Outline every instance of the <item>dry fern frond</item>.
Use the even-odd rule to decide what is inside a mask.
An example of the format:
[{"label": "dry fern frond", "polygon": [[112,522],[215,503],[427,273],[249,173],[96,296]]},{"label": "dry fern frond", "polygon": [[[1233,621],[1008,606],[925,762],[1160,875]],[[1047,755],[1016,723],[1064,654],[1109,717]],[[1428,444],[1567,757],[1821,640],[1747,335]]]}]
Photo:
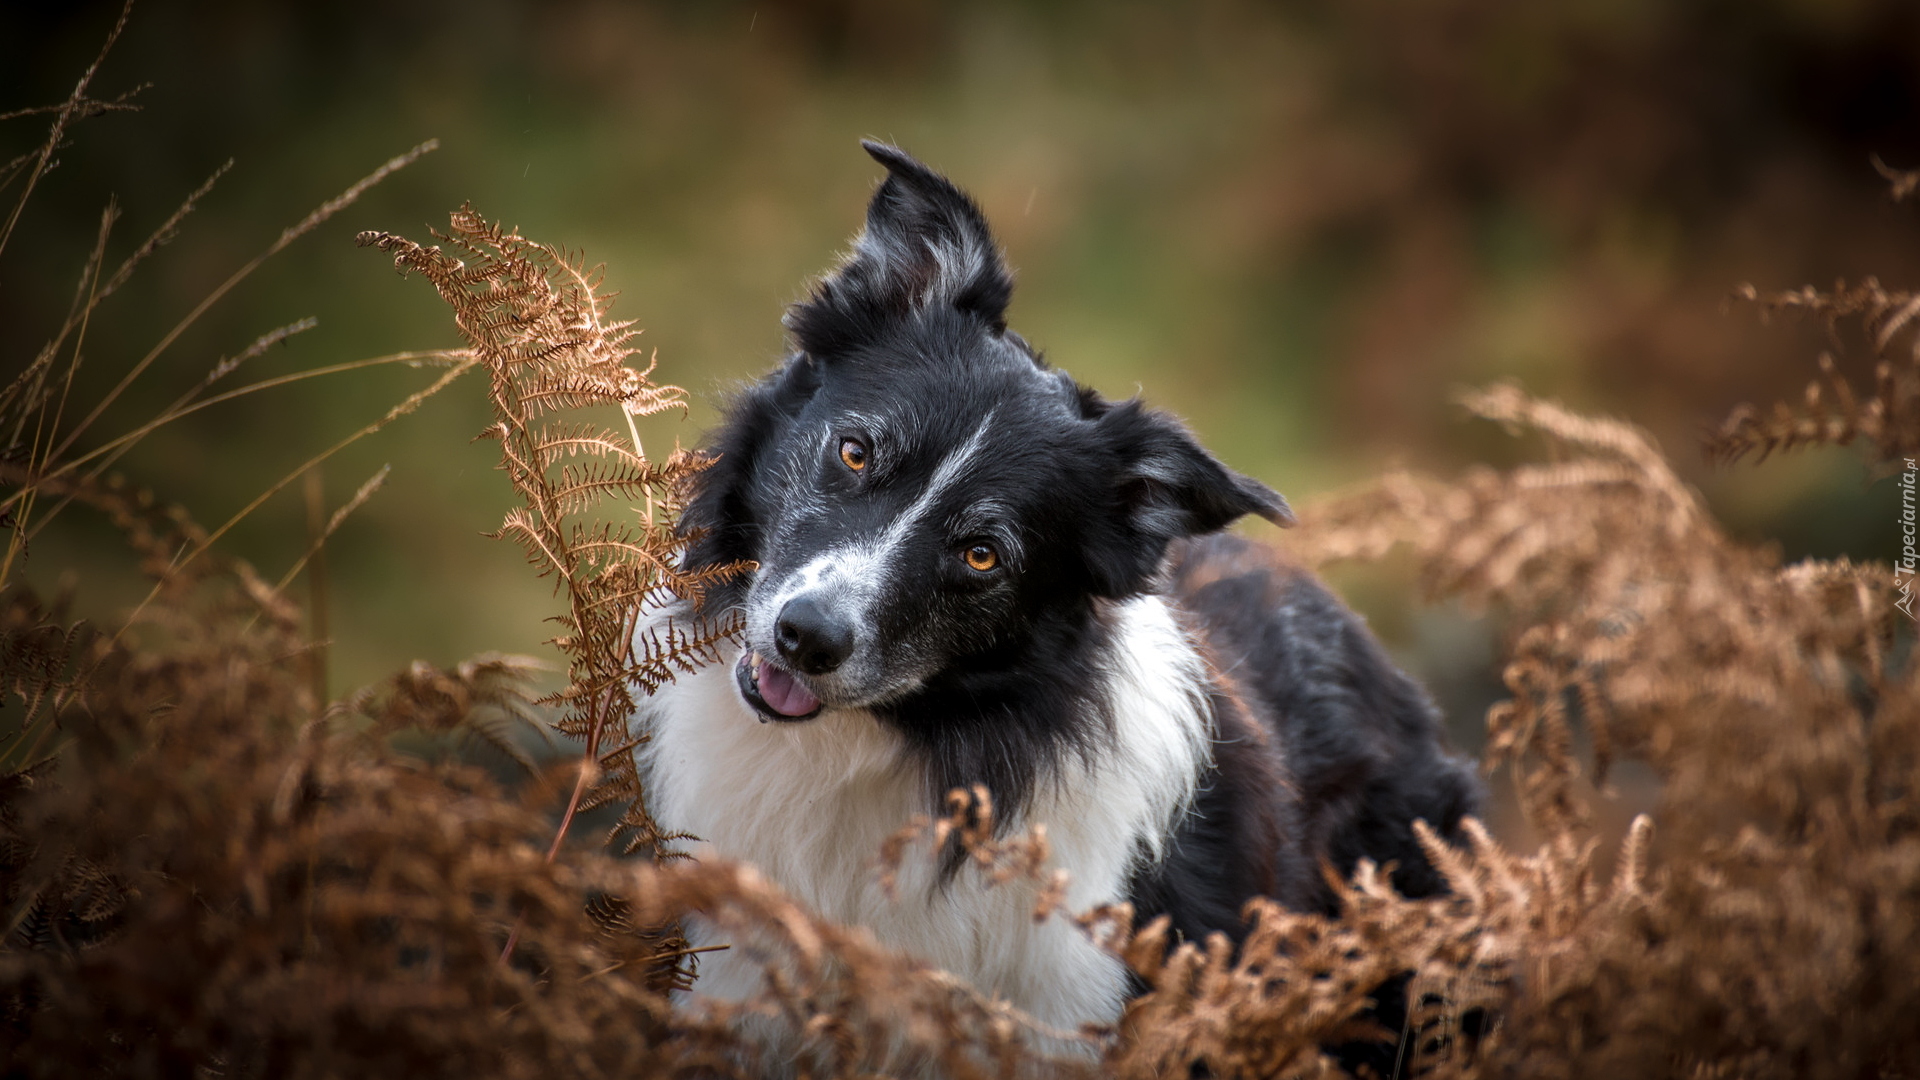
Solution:
[{"label": "dry fern frond", "polygon": [[[71,699],[60,720],[75,737],[55,762],[0,775],[0,904],[11,919],[0,947],[0,1022],[10,1070],[22,1075],[189,1075],[208,1070],[300,1078],[348,1075],[607,1077],[675,1071],[693,1050],[688,1034],[668,1035],[670,1011],[647,966],[625,962],[582,908],[582,896],[629,886],[631,876],[604,859],[552,863],[543,856],[546,816],[502,796],[479,772],[399,758],[370,741],[299,721],[311,709],[298,668],[281,660],[296,641],[273,625],[236,635],[240,619],[201,608],[201,632],[161,653],[121,648]],[[520,668],[505,660],[453,674],[476,686]],[[447,677],[406,680],[424,708],[449,717],[432,699]],[[154,610],[167,627],[191,621],[169,595]],[[510,925],[523,943],[516,965],[498,962]]]},{"label": "dry fern frond", "polygon": [[[625,805],[614,835],[625,835],[627,852],[644,850],[666,859],[677,836],[663,834],[648,813],[633,753],[643,740],[624,736],[636,686],[647,692],[715,657],[717,645],[736,628],[729,621],[635,633],[645,608],[670,594],[697,602],[716,575],[682,573],[679,562],[691,537],[675,530],[679,493],[707,460],[679,450],[659,464],[646,458],[633,418],[686,407],[682,389],[650,381],[654,366],[632,367],[634,324],[610,319],[598,272],[565,252],[525,239],[464,207],[452,215],[449,233],[434,233],[444,246],[424,247],[390,233],[362,233],[357,242],[393,253],[397,269],[421,273],[453,309],[455,321],[488,372],[496,422],[481,434],[500,442],[503,469],[524,504],[509,511],[496,535],[520,543],[530,564],[565,590],[569,606],[555,642],[569,658],[569,687],[547,700],[564,708],[557,729],[586,743],[578,781],[549,854],[552,858],[579,810],[618,801]],[[553,416],[557,411],[616,406],[627,420],[624,434]],[[610,498],[643,503],[644,516],[634,524],[618,524],[589,516]]]},{"label": "dry fern frond", "polygon": [[[1523,1076],[1669,1075],[1736,1063],[1743,1076],[1857,1076],[1878,1062],[1920,1060],[1911,1018],[1920,998],[1896,957],[1920,946],[1920,834],[1913,827],[1920,781],[1920,687],[1911,661],[1894,662],[1891,568],[1837,561],[1782,566],[1720,533],[1643,433],[1620,423],[1580,418],[1507,387],[1467,397],[1476,413],[1547,437],[1558,461],[1442,482],[1402,473],[1302,512],[1299,549],[1312,560],[1379,556],[1398,546],[1412,551],[1430,592],[1503,608],[1515,631],[1504,679],[1512,696],[1489,712],[1489,762],[1512,770],[1523,808],[1547,838],[1535,857],[1511,857],[1479,833],[1468,857],[1431,852],[1456,889],[1452,902],[1479,908],[1455,942],[1493,960],[1497,1023],[1475,1059]],[[1612,757],[1642,760],[1661,778],[1657,848],[1645,823],[1631,829],[1610,884],[1596,875],[1580,744],[1586,735],[1600,771]],[[1409,957],[1416,985],[1458,999],[1469,968],[1428,956]]]},{"label": "dry fern frond", "polygon": [[[1799,407],[1781,401],[1764,411],[1748,403],[1738,406],[1704,438],[1704,449],[1710,458],[1732,464],[1752,453],[1760,462],[1776,451],[1864,441],[1873,447],[1869,463],[1882,468],[1920,453],[1920,292],[1886,289],[1872,276],[1855,285],[1838,282],[1830,292],[1809,287],[1765,294],[1750,284],[1742,284],[1733,295],[1758,306],[1766,317],[1782,312],[1802,312],[1822,320],[1837,344],[1843,324],[1857,324],[1876,358],[1872,392],[1863,399],[1839,372],[1831,353],[1818,357],[1819,377],[1808,383]],[[1898,202],[1912,196],[1920,173],[1891,170],[1876,157],[1874,163]]]},{"label": "dry fern frond", "polygon": [[1062,868],[1046,869],[1052,854],[1045,823],[1032,823],[1023,835],[997,839],[991,797],[985,786],[975,785],[967,789],[956,788],[946,794],[946,812],[938,820],[919,814],[885,840],[879,853],[880,883],[887,896],[894,897],[900,868],[914,846],[924,842],[929,851],[952,862],[969,862],[994,887],[1020,878],[1038,886],[1032,913],[1036,923],[1048,918],[1063,905],[1070,873]]},{"label": "dry fern frond", "polygon": [[1863,400],[1840,373],[1831,353],[1822,353],[1817,362],[1821,376],[1808,384],[1799,409],[1780,401],[1764,414],[1748,403],[1737,407],[1704,440],[1708,457],[1731,464],[1752,453],[1761,462],[1774,452],[1824,445],[1845,446],[1861,440],[1872,446],[1871,462],[1882,467],[1920,452],[1920,336],[1905,356],[1888,356],[1897,336],[1915,333],[1914,317],[1920,314],[1920,293],[1885,293],[1871,278],[1864,286],[1827,295],[1809,290],[1759,299],[1748,285],[1743,294],[1766,303],[1808,307],[1835,321],[1846,318],[1859,319],[1880,358],[1875,365],[1872,393]]},{"label": "dry fern frond", "polygon": [[[885,1062],[894,1070],[976,1080],[992,1077],[1083,1077],[1093,1075],[1092,1035],[1054,1030],[921,961],[883,949],[865,928],[841,926],[819,919],[768,883],[754,867],[715,860],[643,868],[628,896],[635,919],[644,924],[695,912],[733,933],[736,949],[747,949],[766,971],[764,992],[737,1005],[709,1003],[707,1011],[684,1013],[686,1023],[726,1052],[715,1064],[733,1075],[764,1076],[769,1068],[815,1076],[869,1076]],[[743,1015],[758,1022],[763,1038],[743,1038],[739,1032]],[[768,1045],[776,1048],[778,1060],[765,1060]]]},{"label": "dry fern frond", "polygon": [[452,669],[443,669],[420,660],[380,683],[357,690],[336,707],[336,712],[357,714],[373,721],[369,734],[383,738],[410,728],[435,734],[457,733],[486,743],[531,773],[536,764],[512,734],[517,729],[545,736],[546,726],[534,708],[529,686],[546,665],[530,657],[504,654],[485,654],[461,662]]},{"label": "dry fern frond", "polygon": [[28,768],[52,711],[57,711],[98,668],[106,647],[104,635],[84,621],[69,621],[64,598],[48,606],[31,592],[8,592],[0,609],[0,710],[15,704],[7,698],[18,698],[19,714],[8,717],[0,730],[6,732],[6,741],[0,744],[0,768]]}]

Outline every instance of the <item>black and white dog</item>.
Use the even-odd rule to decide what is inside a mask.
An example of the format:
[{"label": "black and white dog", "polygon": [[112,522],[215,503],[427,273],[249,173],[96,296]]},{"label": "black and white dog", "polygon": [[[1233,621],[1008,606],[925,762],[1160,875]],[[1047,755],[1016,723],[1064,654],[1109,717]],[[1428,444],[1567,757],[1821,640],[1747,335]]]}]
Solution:
[{"label": "black and white dog", "polygon": [[[663,826],[700,837],[701,850],[753,863],[804,904],[952,971],[1058,1028],[1115,1020],[1132,986],[1123,965],[1065,920],[1032,921],[1031,897],[931,859],[909,863],[889,900],[873,872],[881,842],[916,813],[938,812],[949,789],[983,783],[1004,828],[1046,822],[1056,862],[1071,871],[1070,910],[1130,899],[1142,922],[1164,912],[1184,937],[1242,933],[1241,905],[1260,894],[1306,911],[1330,908],[1321,863],[1347,873],[1361,856],[1396,865],[1395,883],[1410,895],[1441,887],[1410,832],[1416,817],[1451,835],[1480,792],[1470,765],[1445,750],[1437,714],[1419,687],[1395,668],[1355,614],[1272,552],[1218,532],[1245,514],[1290,523],[1283,497],[1217,462],[1175,419],[1132,400],[1112,403],[1051,366],[1004,323],[1012,281],[976,204],[945,179],[894,147],[868,142],[865,149],[887,169],[850,256],[786,316],[794,351],[781,366],[734,400],[683,520],[699,532],[690,567],[752,559],[758,571],[707,601],[707,611],[738,609],[746,623],[738,650],[648,699],[638,721],[653,736],[644,757],[654,813]],[[737,999],[757,990],[760,970],[735,950],[704,959],[698,990]]]}]

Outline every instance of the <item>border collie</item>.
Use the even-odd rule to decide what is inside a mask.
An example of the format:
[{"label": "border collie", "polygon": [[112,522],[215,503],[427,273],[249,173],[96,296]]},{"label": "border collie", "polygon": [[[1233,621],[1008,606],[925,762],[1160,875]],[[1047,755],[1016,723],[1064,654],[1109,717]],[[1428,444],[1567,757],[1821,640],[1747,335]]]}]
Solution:
[{"label": "border collie", "polygon": [[[692,568],[750,559],[758,569],[706,601],[706,613],[737,611],[745,629],[719,662],[662,689],[641,706],[648,791],[661,825],[699,837],[702,851],[752,863],[804,904],[959,975],[1059,1029],[1115,1021],[1135,985],[1121,963],[1066,920],[1033,921],[1030,898],[936,859],[908,860],[889,899],[874,872],[882,840],[958,786],[985,785],[1002,829],[1045,822],[1057,864],[1070,870],[1069,909],[1130,900],[1142,922],[1164,913],[1184,938],[1243,934],[1242,903],[1262,894],[1301,910],[1332,911],[1322,864],[1346,874],[1362,856],[1395,866],[1394,883],[1414,896],[1443,887],[1410,832],[1417,817],[1450,836],[1480,797],[1472,767],[1445,749],[1438,715],[1420,688],[1393,665],[1356,615],[1270,550],[1219,532],[1246,514],[1290,525],[1288,503],[1270,488],[1224,467],[1175,419],[1133,400],[1114,403],[1051,366],[1004,322],[1013,282],[978,207],[949,181],[893,146],[862,144],[886,170],[850,254],[786,315],[793,352],[732,403],[683,517]],[[761,969],[737,950],[704,956],[697,991],[738,1000],[759,989]]]}]

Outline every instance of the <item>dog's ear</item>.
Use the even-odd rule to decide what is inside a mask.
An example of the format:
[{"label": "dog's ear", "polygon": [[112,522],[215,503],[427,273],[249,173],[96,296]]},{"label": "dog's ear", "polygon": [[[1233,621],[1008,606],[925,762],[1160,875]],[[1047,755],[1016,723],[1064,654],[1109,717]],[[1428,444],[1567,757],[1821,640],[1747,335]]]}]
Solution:
[{"label": "dog's ear", "polygon": [[1230,470],[1205,450],[1178,421],[1135,400],[1109,406],[1092,420],[1096,432],[1117,465],[1110,481],[1113,485],[1111,518],[1095,530],[1088,563],[1098,590],[1106,596],[1124,596],[1143,588],[1158,568],[1169,544],[1177,539],[1217,531],[1248,514],[1257,514],[1284,528],[1295,522],[1285,498],[1264,484]]},{"label": "dog's ear", "polygon": [[1013,289],[1011,277],[977,205],[949,181],[896,147],[866,139],[861,146],[889,170],[868,207],[866,224],[846,262],[818,283],[809,299],[792,307],[785,321],[803,350],[819,357],[833,356],[861,343],[883,321],[939,305],[979,317],[996,335],[1005,331],[1005,311]]}]

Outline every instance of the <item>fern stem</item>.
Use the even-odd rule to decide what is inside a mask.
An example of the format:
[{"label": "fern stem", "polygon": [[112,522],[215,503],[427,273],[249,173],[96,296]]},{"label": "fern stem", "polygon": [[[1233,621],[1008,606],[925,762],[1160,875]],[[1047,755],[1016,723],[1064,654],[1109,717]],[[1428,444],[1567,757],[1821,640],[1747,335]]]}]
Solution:
[{"label": "fern stem", "polygon": [[[606,703],[599,711],[589,733],[573,789],[544,860],[549,866],[555,861],[564,844],[565,839],[577,814],[578,809],[598,770],[600,738],[608,720],[607,713],[613,702],[613,691],[609,690],[606,696]],[[523,912],[517,919],[502,950],[499,962],[504,965],[510,961],[524,925],[525,916]]]}]

